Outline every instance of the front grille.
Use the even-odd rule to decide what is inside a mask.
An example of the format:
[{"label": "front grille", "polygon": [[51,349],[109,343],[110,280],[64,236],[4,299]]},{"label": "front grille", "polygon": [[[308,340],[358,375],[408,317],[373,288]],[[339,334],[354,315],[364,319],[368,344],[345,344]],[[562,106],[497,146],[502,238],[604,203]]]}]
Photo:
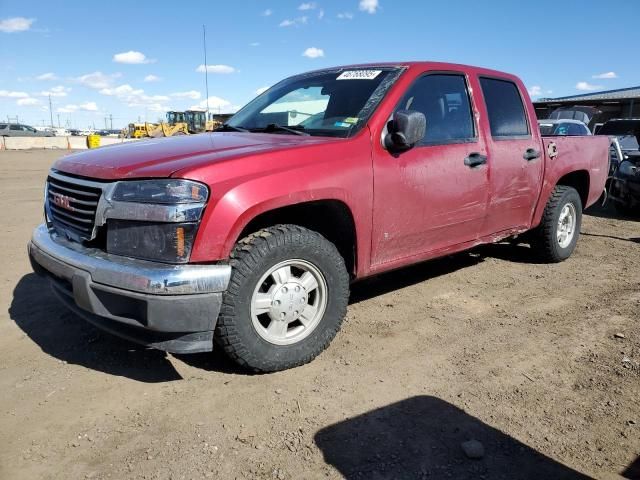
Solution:
[{"label": "front grille", "polygon": [[97,207],[102,191],[99,186],[91,186],[81,180],[70,177],[62,177],[58,174],[54,176],[49,176],[47,180],[47,202],[49,218],[55,228],[60,229],[79,240],[92,240]]}]

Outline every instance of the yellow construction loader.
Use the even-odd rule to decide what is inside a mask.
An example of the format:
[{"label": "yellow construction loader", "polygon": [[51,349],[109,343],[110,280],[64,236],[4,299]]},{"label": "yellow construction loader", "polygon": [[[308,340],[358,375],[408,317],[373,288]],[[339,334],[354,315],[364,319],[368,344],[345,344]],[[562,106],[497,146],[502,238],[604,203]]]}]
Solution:
[{"label": "yellow construction loader", "polygon": [[160,137],[166,137],[180,135],[194,134],[213,131],[220,127],[224,122],[210,114],[207,120],[207,114],[203,111],[188,110],[186,111],[171,111],[167,112],[166,117],[167,121],[159,123],[131,123],[125,136],[129,138]]}]

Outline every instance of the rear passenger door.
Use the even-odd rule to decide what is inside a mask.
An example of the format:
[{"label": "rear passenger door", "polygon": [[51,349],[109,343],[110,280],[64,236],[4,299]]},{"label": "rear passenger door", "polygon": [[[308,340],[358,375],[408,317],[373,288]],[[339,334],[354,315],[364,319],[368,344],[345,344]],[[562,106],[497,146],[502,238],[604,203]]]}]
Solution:
[{"label": "rear passenger door", "polygon": [[394,110],[411,110],[423,113],[426,118],[426,133],[424,139],[412,149],[396,155],[382,148],[377,141],[374,150],[374,215],[372,245],[372,266],[399,261],[411,257],[429,254],[476,238],[484,222],[488,197],[488,166],[483,136],[478,134],[474,112],[465,74],[456,72],[433,72],[416,78]]},{"label": "rear passenger door", "polygon": [[490,197],[483,234],[486,235],[529,227],[541,187],[544,170],[544,154],[540,149],[542,145],[538,127],[530,125],[529,118],[535,118],[533,112],[526,112],[523,94],[516,83],[506,78],[479,77],[485,110],[484,117],[488,119],[484,124],[492,170],[490,182]]}]

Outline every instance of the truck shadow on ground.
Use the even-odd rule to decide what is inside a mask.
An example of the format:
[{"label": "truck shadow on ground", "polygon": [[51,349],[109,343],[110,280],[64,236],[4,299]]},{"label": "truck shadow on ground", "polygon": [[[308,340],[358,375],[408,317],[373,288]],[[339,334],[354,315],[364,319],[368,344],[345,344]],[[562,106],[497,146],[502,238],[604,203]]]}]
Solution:
[{"label": "truck shadow on ground", "polygon": [[[590,478],[546,456],[508,435],[490,426],[448,402],[432,396],[417,396],[371,411],[324,428],[315,435],[315,442],[322,452],[326,462],[332,465],[348,480],[365,479],[370,480],[400,478],[422,479],[433,478],[479,479],[586,479]],[[475,459],[468,458],[461,445],[470,440],[480,441],[484,454]]]},{"label": "truck shadow on ground", "polygon": [[138,381],[152,383],[178,380],[182,378],[169,361],[165,353],[155,350],[146,349],[102,332],[66,309],[51,291],[48,281],[32,273],[24,276],[18,283],[13,292],[13,299],[9,309],[10,318],[14,320],[20,329],[46,353],[62,361],[114,375],[127,377]]},{"label": "truck shadow on ground", "polygon": [[[51,291],[48,281],[32,273],[23,276],[14,289],[9,314],[21,330],[46,353],[60,360],[95,370],[143,382],[154,383],[179,380],[183,378],[172,364],[166,353],[141,346],[103,332],[66,309]],[[479,247],[473,250],[425,262],[376,276],[353,285],[349,304],[355,304],[383,294],[479,264],[489,256],[515,262],[535,263],[533,256],[528,246],[503,243]],[[208,353],[174,356],[188,365],[209,371],[234,374],[250,374],[226,358],[220,348],[214,347],[214,353]]]},{"label": "truck shadow on ground", "polygon": [[628,221],[636,221],[640,220],[640,214],[637,216],[633,216],[625,215],[617,211],[613,205],[610,200],[604,207],[599,204],[594,205],[584,210],[584,215],[608,219],[614,219]]}]

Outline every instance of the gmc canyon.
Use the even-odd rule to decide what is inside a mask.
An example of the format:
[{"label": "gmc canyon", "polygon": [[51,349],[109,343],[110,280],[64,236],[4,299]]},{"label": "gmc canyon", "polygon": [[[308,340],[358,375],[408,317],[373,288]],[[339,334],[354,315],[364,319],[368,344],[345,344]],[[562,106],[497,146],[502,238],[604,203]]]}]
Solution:
[{"label": "gmc canyon", "polygon": [[28,248],[34,271],[49,278],[56,294],[70,308],[99,327],[139,343],[174,353],[211,351],[217,343],[235,362],[255,371],[277,371],[307,363],[325,349],[337,333],[346,314],[350,283],[375,274],[526,233],[534,252],[550,263],[565,260],[574,250],[580,231],[582,211],[601,197],[607,176],[609,140],[605,137],[541,137],[533,106],[522,82],[513,75],[487,69],[447,63],[411,62],[346,66],[315,71],[285,79],[254,99],[214,133],[142,141],[64,156],[53,165],[46,183],[45,222],[36,228]]}]

